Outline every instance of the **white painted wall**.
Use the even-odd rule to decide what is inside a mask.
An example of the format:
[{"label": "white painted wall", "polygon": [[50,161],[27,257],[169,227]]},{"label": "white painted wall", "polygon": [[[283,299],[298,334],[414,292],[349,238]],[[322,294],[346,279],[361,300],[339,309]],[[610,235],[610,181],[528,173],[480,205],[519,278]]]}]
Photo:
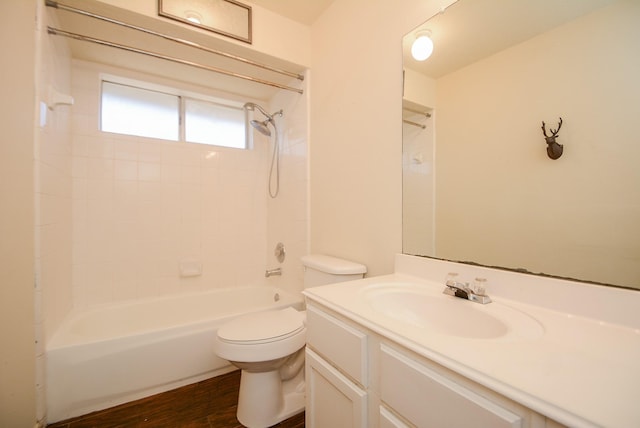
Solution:
[{"label": "white painted wall", "polygon": [[352,259],[368,266],[370,276],[393,272],[394,254],[401,252],[402,162],[401,158],[402,58],[401,40],[403,35],[436,13],[452,1],[408,0],[402,2],[355,0],[336,0],[312,27],[311,131],[310,156],[311,251]]},{"label": "white painted wall", "polygon": [[36,412],[34,332],[34,164],[34,109],[36,73],[36,58],[34,54],[36,43],[36,1],[13,0],[0,2],[0,45],[5,57],[0,72],[0,90],[3,100],[0,106],[0,124],[4,134],[0,144],[0,283],[0,427],[32,427],[36,422]]},{"label": "white painted wall", "polygon": [[435,107],[437,102],[436,97],[436,80],[406,67],[404,69],[404,89],[403,98],[414,103],[433,108]]}]

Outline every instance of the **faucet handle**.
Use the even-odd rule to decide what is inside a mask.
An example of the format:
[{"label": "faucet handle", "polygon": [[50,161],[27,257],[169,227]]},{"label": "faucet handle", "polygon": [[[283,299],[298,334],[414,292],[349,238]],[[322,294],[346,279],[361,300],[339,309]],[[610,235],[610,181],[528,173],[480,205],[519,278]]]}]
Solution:
[{"label": "faucet handle", "polygon": [[454,284],[458,282],[458,273],[454,272],[450,272],[446,275],[445,282],[446,283],[452,283]]},{"label": "faucet handle", "polygon": [[486,286],[487,282],[486,278],[485,278],[477,277],[479,278],[475,278],[475,280],[473,284],[472,285],[471,289],[473,293],[479,296],[485,296],[486,294]]}]

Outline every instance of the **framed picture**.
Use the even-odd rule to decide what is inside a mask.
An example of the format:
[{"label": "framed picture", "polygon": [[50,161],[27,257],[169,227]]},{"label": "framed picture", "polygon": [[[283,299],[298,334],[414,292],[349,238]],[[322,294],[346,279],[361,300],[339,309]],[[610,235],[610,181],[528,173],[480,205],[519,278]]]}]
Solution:
[{"label": "framed picture", "polygon": [[233,0],[158,0],[158,15],[175,20],[228,37],[248,43],[252,43],[252,7]]}]

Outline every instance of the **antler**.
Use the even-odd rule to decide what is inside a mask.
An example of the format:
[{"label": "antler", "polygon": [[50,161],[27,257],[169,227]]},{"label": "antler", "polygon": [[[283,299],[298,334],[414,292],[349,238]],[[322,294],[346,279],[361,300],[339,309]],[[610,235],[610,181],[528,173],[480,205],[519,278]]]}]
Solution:
[{"label": "antler", "polygon": [[[556,130],[550,128],[550,130],[553,138],[554,137],[558,134],[563,122],[561,117],[560,116],[559,125],[557,129],[554,129]],[[544,121],[542,121],[542,127],[543,135],[546,137],[548,137],[545,126],[546,126]]]},{"label": "antler", "polygon": [[558,133],[563,123],[562,119],[560,116],[559,124],[558,128],[556,130],[552,129],[550,129],[551,132],[553,136],[556,136]]},{"label": "antler", "polygon": [[546,122],[542,121],[542,128],[541,126],[543,133],[543,134],[545,137],[549,137],[548,136],[546,132],[545,123]]}]

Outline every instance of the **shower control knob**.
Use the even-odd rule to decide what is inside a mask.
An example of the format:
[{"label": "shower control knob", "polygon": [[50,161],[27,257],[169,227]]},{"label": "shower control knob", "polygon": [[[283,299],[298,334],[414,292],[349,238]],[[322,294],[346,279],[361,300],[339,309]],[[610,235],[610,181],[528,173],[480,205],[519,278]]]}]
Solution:
[{"label": "shower control knob", "polygon": [[285,259],[286,253],[283,243],[279,242],[276,246],[274,251],[274,255],[275,255],[277,260],[279,263],[283,263]]}]

